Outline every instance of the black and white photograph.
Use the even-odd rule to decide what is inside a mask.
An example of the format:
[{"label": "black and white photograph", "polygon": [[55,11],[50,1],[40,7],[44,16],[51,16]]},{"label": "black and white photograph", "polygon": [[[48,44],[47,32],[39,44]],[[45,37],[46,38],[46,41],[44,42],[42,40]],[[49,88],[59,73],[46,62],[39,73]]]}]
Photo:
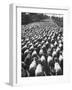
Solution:
[{"label": "black and white photograph", "polygon": [[58,14],[42,13],[21,12],[21,77],[28,77],[45,76],[56,76],[63,75],[63,15]]}]

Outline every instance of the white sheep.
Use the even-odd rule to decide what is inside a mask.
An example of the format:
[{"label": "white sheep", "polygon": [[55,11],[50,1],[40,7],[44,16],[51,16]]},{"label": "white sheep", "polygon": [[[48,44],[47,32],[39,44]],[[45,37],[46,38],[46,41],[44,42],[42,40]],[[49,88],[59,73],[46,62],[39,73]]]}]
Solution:
[{"label": "white sheep", "polygon": [[46,41],[45,45],[49,44],[48,43],[48,41]]},{"label": "white sheep", "polygon": [[37,68],[36,67],[36,62],[37,61],[33,60],[29,67],[29,70]]},{"label": "white sheep", "polygon": [[57,39],[58,40],[61,38],[58,36]]},{"label": "white sheep", "polygon": [[30,41],[28,41],[27,44],[30,44]]},{"label": "white sheep", "polygon": [[61,54],[59,57],[59,58],[60,63],[63,59],[63,56]]},{"label": "white sheep", "polygon": [[56,47],[57,43],[56,40],[54,44]]},{"label": "white sheep", "polygon": [[46,47],[45,43],[44,45],[43,43],[42,49]]},{"label": "white sheep", "polygon": [[50,56],[49,57],[48,55],[47,60],[48,63],[54,59]]},{"label": "white sheep", "polygon": [[62,44],[60,42],[59,47],[62,47]]},{"label": "white sheep", "polygon": [[56,49],[56,51],[57,53],[60,49],[58,46]]},{"label": "white sheep", "polygon": [[61,40],[57,41],[60,43],[63,41]]},{"label": "white sheep", "polygon": [[54,69],[56,73],[61,70],[61,68],[58,62],[55,62],[54,67]]},{"label": "white sheep", "polygon": [[23,49],[27,48],[27,45],[25,45],[21,48]]},{"label": "white sheep", "polygon": [[33,44],[30,48],[30,50],[34,49]]},{"label": "white sheep", "polygon": [[29,52],[29,50],[27,48],[24,53],[25,54]]},{"label": "white sheep", "polygon": [[29,41],[29,38],[26,38],[25,41]]},{"label": "white sheep", "polygon": [[32,53],[32,56],[37,55],[37,53],[35,49]]},{"label": "white sheep", "polygon": [[55,56],[56,55],[56,51],[54,50],[52,54],[52,56]]},{"label": "white sheep", "polygon": [[44,43],[44,39],[41,43],[42,45]]},{"label": "white sheep", "polygon": [[40,62],[46,61],[45,56],[42,55],[40,59],[42,61]]},{"label": "white sheep", "polygon": [[36,42],[35,45],[38,45],[38,42]]},{"label": "white sheep", "polygon": [[54,46],[53,44],[50,45],[52,49]]},{"label": "white sheep", "polygon": [[24,42],[20,44],[23,46],[24,44]]},{"label": "white sheep", "polygon": [[33,46],[33,44],[31,43],[29,43],[29,46]]},{"label": "white sheep", "polygon": [[35,75],[38,76],[38,75],[42,74],[42,65],[40,64],[38,64],[35,71]]},{"label": "white sheep", "polygon": [[49,41],[50,37],[50,35],[48,38]]},{"label": "white sheep", "polygon": [[51,50],[51,48],[48,48],[47,53],[48,54],[50,54]]},{"label": "white sheep", "polygon": [[43,49],[40,49],[39,54],[40,55],[44,54],[43,53]]},{"label": "white sheep", "polygon": [[54,34],[51,38],[52,40],[54,38]]},{"label": "white sheep", "polygon": [[23,39],[21,39],[21,42],[23,42]]},{"label": "white sheep", "polygon": [[47,36],[46,38],[45,36],[44,41],[47,40]]},{"label": "white sheep", "polygon": [[41,47],[41,43],[40,45],[39,43],[37,47]]}]

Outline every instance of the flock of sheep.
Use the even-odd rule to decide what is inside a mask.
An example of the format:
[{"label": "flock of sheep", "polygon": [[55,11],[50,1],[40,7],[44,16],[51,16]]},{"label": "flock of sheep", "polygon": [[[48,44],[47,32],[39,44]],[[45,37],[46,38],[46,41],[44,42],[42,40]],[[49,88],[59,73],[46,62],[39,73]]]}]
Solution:
[{"label": "flock of sheep", "polygon": [[63,28],[59,27],[58,26],[58,25],[51,21],[46,21],[48,22],[40,22],[29,24],[25,26],[22,27],[22,31],[21,46],[21,76],[24,77],[40,76],[46,76],[59,75],[63,75]]}]

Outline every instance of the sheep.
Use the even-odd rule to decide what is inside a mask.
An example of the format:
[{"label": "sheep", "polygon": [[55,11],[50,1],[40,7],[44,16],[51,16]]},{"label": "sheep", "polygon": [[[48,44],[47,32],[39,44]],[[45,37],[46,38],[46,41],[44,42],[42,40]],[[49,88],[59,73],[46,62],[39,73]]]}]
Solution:
[{"label": "sheep", "polygon": [[21,70],[22,73],[21,74],[22,77],[27,77],[27,73],[25,69],[23,67]]},{"label": "sheep", "polygon": [[44,44],[45,41],[44,40],[40,43],[43,44]]},{"label": "sheep", "polygon": [[47,60],[48,63],[54,59],[50,56],[49,57],[48,55]]},{"label": "sheep", "polygon": [[52,41],[51,40],[50,35],[48,38],[48,42]]},{"label": "sheep", "polygon": [[52,54],[53,57],[58,53],[54,50]]},{"label": "sheep", "polygon": [[21,52],[21,61],[24,61],[25,58],[24,53]]},{"label": "sheep", "polygon": [[34,46],[36,49],[39,43],[37,41],[34,45]]},{"label": "sheep", "polygon": [[32,37],[32,40],[34,40],[34,37]]},{"label": "sheep", "polygon": [[59,57],[59,62],[62,69],[63,69],[63,56],[61,54]]},{"label": "sheep", "polygon": [[37,48],[42,46],[41,45],[41,44],[38,44]]},{"label": "sheep", "polygon": [[23,47],[24,46],[24,42],[21,42],[21,46]]},{"label": "sheep", "polygon": [[36,42],[35,45],[38,45],[38,42]]},{"label": "sheep", "polygon": [[56,52],[60,51],[60,48],[58,46],[56,49]]},{"label": "sheep", "polygon": [[33,45],[28,49],[31,51],[35,50],[34,49],[34,46]]},{"label": "sheep", "polygon": [[37,41],[35,38],[33,41],[33,43],[34,45]]},{"label": "sheep", "polygon": [[43,55],[44,53],[43,54],[43,49],[40,49],[39,54],[39,55]]},{"label": "sheep", "polygon": [[51,38],[51,43],[54,44],[54,40],[55,42],[54,37],[52,40]]},{"label": "sheep", "polygon": [[40,59],[42,61],[40,62],[46,61],[45,57],[42,55]]},{"label": "sheep", "polygon": [[57,39],[58,40],[61,38],[58,36]]},{"label": "sheep", "polygon": [[42,41],[41,37],[37,39],[39,40],[37,41],[41,42]]},{"label": "sheep", "polygon": [[24,40],[22,38],[21,40],[22,44]]},{"label": "sheep", "polygon": [[25,54],[29,53],[29,49],[26,49],[24,53]]},{"label": "sheep", "polygon": [[29,70],[37,68],[36,67],[36,63],[35,58],[31,63],[29,67]]},{"label": "sheep", "polygon": [[58,43],[60,44],[62,41],[63,40],[59,40]]},{"label": "sheep", "polygon": [[29,70],[30,76],[35,76],[35,75],[36,63],[35,58],[31,63],[29,67]]},{"label": "sheep", "polygon": [[58,62],[55,62],[54,67],[54,68],[56,75],[61,73],[61,68]]},{"label": "sheep", "polygon": [[49,71],[49,74],[50,76],[52,72],[53,74],[54,62],[53,57],[52,56],[48,56],[47,58],[47,62]]},{"label": "sheep", "polygon": [[57,44],[57,42],[55,40],[54,46],[58,45]]},{"label": "sheep", "polygon": [[22,50],[26,50],[27,48],[27,44],[23,46],[22,49]]},{"label": "sheep", "polygon": [[61,42],[59,45],[60,49],[62,46]]},{"label": "sheep", "polygon": [[26,38],[25,41],[28,42],[29,40],[29,38]]},{"label": "sheep", "polygon": [[50,46],[48,40],[45,44],[47,50],[49,47]]},{"label": "sheep", "polygon": [[52,32],[48,35],[52,36]]},{"label": "sheep", "polygon": [[51,48],[48,48],[47,52],[48,56],[51,52]]},{"label": "sheep", "polygon": [[63,59],[63,56],[61,54],[59,57],[59,58],[60,63]]},{"label": "sheep", "polygon": [[48,41],[46,41],[45,45],[48,45]]},{"label": "sheep", "polygon": [[29,48],[34,45],[31,43],[29,43],[28,47],[29,45]]},{"label": "sheep", "polygon": [[51,38],[52,40],[54,38],[54,34]]},{"label": "sheep", "polygon": [[32,53],[32,57],[35,56],[37,56],[37,53],[35,49]]},{"label": "sheep", "polygon": [[52,48],[55,46],[52,44],[49,46]]},{"label": "sheep", "polygon": [[30,40],[29,42],[28,40],[27,45],[30,44]]},{"label": "sheep", "polygon": [[30,64],[32,60],[31,61],[31,56],[32,55],[28,54],[27,55],[25,58],[24,63],[28,65],[30,65]]},{"label": "sheep", "polygon": [[46,47],[46,45],[44,43],[42,46],[42,49]]},{"label": "sheep", "polygon": [[44,40],[45,42],[47,39],[47,37],[45,37]]},{"label": "sheep", "polygon": [[38,64],[35,71],[35,76],[43,76],[42,65],[40,64]]}]

